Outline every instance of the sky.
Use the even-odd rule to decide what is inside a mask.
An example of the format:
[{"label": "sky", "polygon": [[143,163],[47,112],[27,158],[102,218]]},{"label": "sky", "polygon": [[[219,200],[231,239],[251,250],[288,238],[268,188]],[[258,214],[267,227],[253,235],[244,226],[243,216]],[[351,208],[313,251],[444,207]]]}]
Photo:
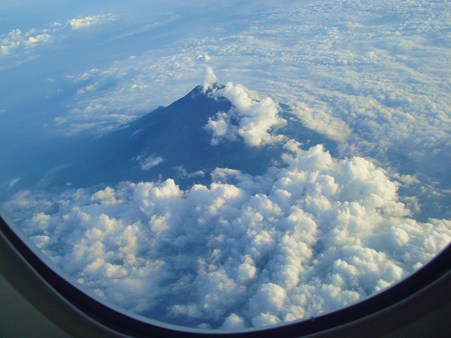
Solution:
[{"label": "sky", "polygon": [[[0,187],[11,194],[1,209],[66,273],[100,297],[123,308],[166,322],[196,327],[234,329],[265,326],[313,316],[340,308],[366,297],[408,276],[448,245],[451,237],[450,115],[450,4],[446,1],[247,1],[226,1],[213,5],[208,1],[117,1],[79,2],[53,1],[17,1],[0,5],[0,156],[6,160],[0,165]],[[50,188],[46,190],[27,185],[23,177],[41,164],[27,162],[31,153],[37,153],[51,143],[86,137],[100,138],[161,106],[169,105],[198,85],[208,87],[217,81],[226,86],[214,93],[231,101],[232,109],[213,115],[203,129],[211,136],[211,145],[242,140],[246,146],[260,148],[282,143],[284,149],[282,160],[257,177],[229,168],[216,168],[211,174],[211,184],[182,188],[177,179],[137,182],[124,181],[110,186]],[[338,153],[331,154],[320,145],[304,150],[295,140],[282,137],[273,131],[285,123],[281,110],[338,143]],[[136,158],[144,172],[165,162],[157,153]]]}]

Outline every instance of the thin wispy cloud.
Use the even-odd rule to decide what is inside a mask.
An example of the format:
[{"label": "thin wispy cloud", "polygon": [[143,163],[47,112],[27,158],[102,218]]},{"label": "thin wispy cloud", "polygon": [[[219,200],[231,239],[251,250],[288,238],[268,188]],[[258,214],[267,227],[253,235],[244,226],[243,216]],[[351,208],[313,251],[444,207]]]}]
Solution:
[{"label": "thin wispy cloud", "polygon": [[85,29],[89,27],[98,25],[102,24],[106,22],[115,21],[117,18],[117,16],[112,14],[101,14],[103,15],[98,15],[81,17],[75,18],[68,20],[66,24],[70,26],[70,28],[75,29],[73,30]]}]

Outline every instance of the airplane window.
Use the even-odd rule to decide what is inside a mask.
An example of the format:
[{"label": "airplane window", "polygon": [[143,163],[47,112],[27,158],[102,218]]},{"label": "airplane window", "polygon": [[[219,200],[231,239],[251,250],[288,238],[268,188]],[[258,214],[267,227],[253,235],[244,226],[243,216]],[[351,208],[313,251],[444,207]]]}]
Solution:
[{"label": "airplane window", "polygon": [[54,0],[34,2],[24,0],[0,4],[0,216],[22,232],[50,263],[80,288],[118,309],[161,322],[190,328],[223,331],[258,329],[333,313],[387,289],[419,270],[449,245],[451,238],[451,145],[449,11],[449,2],[385,1],[222,1],[121,1],[68,3]]}]

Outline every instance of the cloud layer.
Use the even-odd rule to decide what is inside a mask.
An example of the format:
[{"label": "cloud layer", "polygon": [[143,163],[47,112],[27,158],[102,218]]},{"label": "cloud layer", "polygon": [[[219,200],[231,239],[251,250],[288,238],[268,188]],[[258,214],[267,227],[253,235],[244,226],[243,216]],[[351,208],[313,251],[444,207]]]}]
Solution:
[{"label": "cloud layer", "polygon": [[319,145],[303,152],[295,141],[287,141],[284,159],[286,166],[270,168],[265,175],[253,177],[231,169],[215,169],[211,186],[197,185],[182,191],[171,178],[162,182],[123,182],[115,187],[69,190],[58,194],[22,192],[5,206],[8,211],[20,216],[23,229],[40,248],[80,283],[111,302],[133,311],[169,322],[192,326],[235,328],[261,326],[313,316],[340,308],[381,290],[415,271],[449,243],[451,236],[451,221],[433,219],[423,224],[409,217],[409,211],[397,197],[397,184],[389,180],[385,171],[363,158],[335,159]]},{"label": "cloud layer", "polygon": [[[234,81],[256,90],[264,97],[269,96],[276,102],[288,105],[293,113],[307,126],[327,135],[338,142],[344,154],[370,156],[404,174],[418,175],[422,185],[418,190],[430,190],[442,200],[430,210],[443,210],[444,199],[449,201],[449,156],[446,151],[450,146],[449,89],[450,74],[447,65],[450,53],[444,32],[449,31],[448,6],[445,2],[422,3],[383,1],[337,2],[319,1],[314,4],[285,1],[270,5],[258,3],[260,11],[255,11],[255,2],[239,8],[239,16],[227,15],[223,13],[237,13],[236,4],[224,4],[225,8],[209,9],[208,16],[213,21],[206,23],[201,36],[177,34],[181,18],[176,11],[170,15],[177,18],[168,23],[167,29],[175,34],[171,44],[162,43],[160,47],[148,46],[144,52],[108,65],[77,84],[81,90],[69,104],[68,111],[57,118],[58,129],[66,129],[71,134],[86,130],[105,131],[118,127],[162,104],[169,104],[189,91],[195,83],[203,83],[202,63],[208,62],[222,82]],[[230,115],[219,115],[208,125],[216,137],[213,141],[236,136],[238,131],[230,127]],[[247,15],[246,25],[240,25],[242,15]],[[203,12],[190,11],[194,18]],[[149,38],[154,36],[150,30]]]},{"label": "cloud layer", "polygon": [[80,30],[114,21],[118,18],[110,13],[90,16],[81,16],[70,19],[64,22],[59,21],[55,21],[47,24],[43,27],[24,30],[20,28],[15,28],[6,33],[0,34],[0,65],[0,69],[12,67],[28,59],[36,57],[36,55],[32,54],[33,50],[40,46],[64,39],[69,35],[71,30]]}]

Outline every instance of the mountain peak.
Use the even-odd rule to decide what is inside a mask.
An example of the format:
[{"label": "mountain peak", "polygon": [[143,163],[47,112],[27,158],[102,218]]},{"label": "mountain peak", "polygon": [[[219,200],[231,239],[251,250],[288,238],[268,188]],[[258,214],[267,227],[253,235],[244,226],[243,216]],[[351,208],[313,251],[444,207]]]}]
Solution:
[{"label": "mountain peak", "polygon": [[219,90],[225,88],[225,85],[222,84],[218,82],[216,82],[211,84],[205,85],[199,85],[193,88],[187,95],[188,96],[195,97],[201,95],[208,96],[212,96]]}]

